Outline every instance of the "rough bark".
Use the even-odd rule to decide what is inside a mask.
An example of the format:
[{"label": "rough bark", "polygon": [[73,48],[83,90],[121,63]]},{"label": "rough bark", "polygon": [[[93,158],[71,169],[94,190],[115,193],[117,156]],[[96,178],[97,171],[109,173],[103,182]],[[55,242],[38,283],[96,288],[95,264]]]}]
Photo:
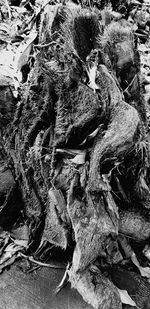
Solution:
[{"label": "rough bark", "polygon": [[134,238],[135,239],[137,239],[137,241],[140,241],[148,239],[150,236],[150,223],[149,214],[147,213],[145,217],[144,214],[141,214],[136,211],[129,211],[121,210],[119,214],[119,232]]}]

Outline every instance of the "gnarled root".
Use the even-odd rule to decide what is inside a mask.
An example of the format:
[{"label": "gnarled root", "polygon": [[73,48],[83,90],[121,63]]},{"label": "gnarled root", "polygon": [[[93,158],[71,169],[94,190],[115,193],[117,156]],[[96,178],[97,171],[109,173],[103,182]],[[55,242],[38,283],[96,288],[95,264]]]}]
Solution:
[{"label": "gnarled root", "polygon": [[104,136],[102,137],[97,136],[97,138],[91,156],[90,166],[89,181],[88,187],[90,192],[98,192],[102,190],[105,190],[101,175],[106,173],[104,163],[107,158],[111,159],[112,156],[112,162],[122,157],[129,152],[134,143],[139,139],[138,130],[140,126],[140,121],[138,113],[135,108],[126,103],[122,101],[116,107],[113,114],[112,119]]}]

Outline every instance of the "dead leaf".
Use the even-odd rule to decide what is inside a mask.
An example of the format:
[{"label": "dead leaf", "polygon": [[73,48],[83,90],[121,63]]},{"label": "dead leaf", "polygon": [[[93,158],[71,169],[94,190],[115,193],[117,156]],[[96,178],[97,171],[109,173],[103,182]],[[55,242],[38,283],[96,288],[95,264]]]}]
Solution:
[{"label": "dead leaf", "polygon": [[17,240],[24,240],[28,241],[29,237],[29,227],[25,224],[17,228],[12,230],[11,232],[11,236],[12,236]]},{"label": "dead leaf", "polygon": [[65,272],[60,283],[57,287],[55,291],[55,294],[58,294],[62,289],[63,288],[68,284],[69,280],[68,269],[70,268],[70,264],[69,262],[66,268]]},{"label": "dead leaf", "polygon": [[9,244],[5,249],[4,252],[8,252],[13,254],[13,253],[18,251],[22,248],[21,247],[13,243]]},{"label": "dead leaf", "polygon": [[87,73],[88,73],[89,81],[88,85],[92,90],[93,88],[94,94],[99,88],[99,87],[96,83],[95,81],[96,77],[97,66],[95,63],[92,68],[88,68]]},{"label": "dead leaf", "polygon": [[120,298],[123,304],[127,304],[133,306],[137,307],[136,306],[136,303],[134,302],[126,290],[120,290],[118,287],[117,289],[119,293],[120,297]]},{"label": "dead leaf", "polygon": [[17,246],[12,243],[8,245],[4,250],[4,252],[0,259],[0,265],[1,265],[11,258],[15,253],[21,249],[21,247],[19,246]]},{"label": "dead leaf", "polygon": [[15,244],[21,247],[27,248],[28,246],[28,240],[22,240],[14,239],[14,244]]},{"label": "dead leaf", "polygon": [[135,5],[141,5],[141,3],[139,1],[135,0],[131,0],[130,3],[130,4]]},{"label": "dead leaf", "polygon": [[67,216],[66,207],[67,209],[66,202],[62,193],[61,190],[58,190],[54,188],[51,188],[48,193],[49,196],[51,201],[53,201],[56,206],[57,210],[57,211],[63,222],[68,222],[69,224],[69,217]]},{"label": "dead leaf", "polygon": [[140,266],[139,261],[138,261],[136,256],[134,252],[131,257],[131,259],[135,266],[137,266],[137,267],[139,270],[142,277],[150,278],[150,268],[148,267],[144,267]]},{"label": "dead leaf", "polygon": [[1,266],[0,264],[0,271],[1,273],[3,269],[8,266],[14,263],[17,257],[17,255],[12,256],[9,260],[5,261]]},{"label": "dead leaf", "polygon": [[29,58],[29,56],[31,51],[32,45],[34,41],[37,36],[37,31],[33,30],[29,33],[31,34],[26,38],[26,42],[22,42],[20,45],[17,50],[15,59],[14,63],[16,70],[16,71],[20,71],[22,67],[26,64]]},{"label": "dead leaf", "polygon": [[8,235],[4,238],[6,239],[3,239],[0,243],[0,254],[1,256],[3,252],[10,239],[10,237]]},{"label": "dead leaf", "polygon": [[118,241],[120,245],[124,252],[126,258],[130,258],[132,256],[133,252],[133,251],[125,236],[121,235],[118,236]]},{"label": "dead leaf", "polygon": [[99,127],[95,129],[92,133],[87,136],[90,138],[94,138],[97,134],[99,130]]},{"label": "dead leaf", "polygon": [[81,152],[83,153],[78,154],[72,159],[70,161],[76,164],[81,165],[85,163],[86,151]]}]

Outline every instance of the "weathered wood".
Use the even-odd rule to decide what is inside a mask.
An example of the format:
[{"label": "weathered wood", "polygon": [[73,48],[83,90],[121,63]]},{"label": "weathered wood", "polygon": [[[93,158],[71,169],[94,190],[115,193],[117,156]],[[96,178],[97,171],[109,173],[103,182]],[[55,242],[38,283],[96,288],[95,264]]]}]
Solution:
[{"label": "weathered wood", "polygon": [[[89,189],[93,191],[99,191],[101,187],[99,181],[101,173],[107,173],[104,168],[105,160],[109,157],[111,162],[111,156],[112,158],[112,162],[121,159],[123,154],[129,152],[131,148],[135,142],[135,136],[139,129],[140,124],[140,120],[137,111],[132,107],[123,101],[120,91],[112,77],[105,68],[102,67],[102,74],[103,80],[105,79],[110,100],[110,106],[107,107],[110,111],[110,121],[108,125],[107,130],[103,137],[97,137],[93,149],[91,157],[90,168],[89,185]],[[140,137],[137,134],[137,141]],[[103,170],[103,172],[100,171]]]},{"label": "weathered wood", "polygon": [[[74,249],[72,263],[72,268],[68,271],[72,285],[80,292],[84,299],[96,309],[121,309],[121,302],[116,288],[98,269],[94,270],[90,265],[98,258],[102,259],[108,253],[106,249],[108,243],[117,238],[119,228],[120,233],[133,237],[139,234],[139,240],[146,240],[149,236],[149,221],[137,212],[119,210],[124,206],[131,207],[133,202],[141,207],[149,207],[150,195],[147,178],[148,164],[148,153],[145,144],[147,125],[145,107],[144,102],[139,97],[139,62],[137,50],[130,27],[124,30],[128,23],[122,21],[105,26],[99,18],[99,13],[95,10],[89,10],[73,4],[63,5],[54,6],[47,6],[42,16],[40,27],[39,43],[36,47],[40,49],[28,83],[24,89],[24,93],[20,104],[17,108],[11,128],[7,127],[4,137],[4,148],[12,162],[13,167],[22,192],[26,216],[29,222],[36,220],[35,228],[40,225],[38,236],[34,235],[37,247],[42,237],[50,242],[64,249],[71,244]],[[72,150],[85,152],[81,162],[74,161]]]},{"label": "weathered wood", "polygon": [[116,308],[120,309],[123,307],[122,306],[118,291],[111,281],[107,278],[96,268],[96,270],[91,264],[91,267],[90,267],[82,272],[78,273],[75,272],[73,268],[72,268],[68,271],[69,275],[69,279],[73,288],[76,288],[78,292],[82,295],[83,299],[95,309],[109,309],[107,308],[116,309]]},{"label": "weathered wood", "polygon": [[49,204],[47,208],[47,214],[45,222],[45,225],[42,238],[44,240],[50,241],[52,243],[63,248],[64,249],[66,249],[68,244],[69,232],[70,219],[67,212],[67,206],[61,190],[57,190],[53,188],[54,189],[50,189],[48,194],[49,196]]},{"label": "weathered wood", "polygon": [[[73,265],[74,271],[84,270],[89,264],[95,260],[97,256],[104,256],[104,250],[107,240],[110,235],[117,235],[118,231],[118,220],[116,210],[113,204],[111,204],[112,207],[109,213],[105,206],[107,202],[107,196],[105,201],[105,198],[103,194],[100,196],[92,196],[88,194],[83,193],[82,197],[82,188],[80,188],[79,179],[80,179],[78,174],[76,174],[71,184],[68,194],[68,205],[67,205],[69,216],[71,220],[75,237],[76,244],[73,257]],[[78,190],[81,191],[81,196],[78,196]],[[108,207],[109,209],[110,203]]]}]

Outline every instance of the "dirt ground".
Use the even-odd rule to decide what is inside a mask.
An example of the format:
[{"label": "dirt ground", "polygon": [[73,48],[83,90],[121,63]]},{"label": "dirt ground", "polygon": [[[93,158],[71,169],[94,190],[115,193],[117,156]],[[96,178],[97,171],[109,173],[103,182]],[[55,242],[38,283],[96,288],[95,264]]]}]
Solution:
[{"label": "dirt ground", "polygon": [[53,293],[60,282],[62,278],[64,272],[63,270],[42,268],[29,274],[25,274],[24,272],[19,269],[19,265],[14,264],[9,270],[5,270],[1,275],[0,286],[0,309],[91,309],[91,306],[89,306],[84,302],[79,294],[73,289],[71,289],[70,284],[63,288],[57,296]]}]

